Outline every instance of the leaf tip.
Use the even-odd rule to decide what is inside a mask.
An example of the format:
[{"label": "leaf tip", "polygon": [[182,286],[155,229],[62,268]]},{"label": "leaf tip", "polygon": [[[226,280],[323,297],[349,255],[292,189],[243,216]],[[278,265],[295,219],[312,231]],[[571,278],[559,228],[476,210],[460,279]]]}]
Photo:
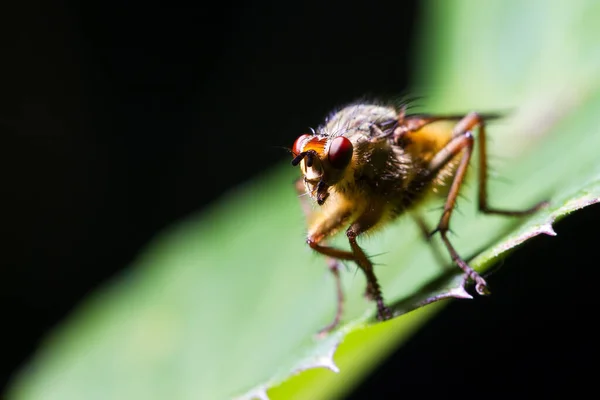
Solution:
[{"label": "leaf tip", "polygon": [[326,368],[334,372],[335,373],[339,373],[340,371],[339,367],[336,365],[333,359],[333,353],[330,355],[319,358],[315,364],[315,367],[321,367]]},{"label": "leaf tip", "polygon": [[321,355],[316,358],[313,363],[302,369],[315,368],[326,368],[330,370],[335,373],[339,373],[340,371],[339,367],[335,364],[334,357],[336,351],[341,341],[336,340],[326,354]]},{"label": "leaf tip", "polygon": [[548,222],[548,223],[542,225],[538,228],[538,232],[541,233],[545,234],[549,236],[556,236],[557,234],[554,230],[551,223]]},{"label": "leaf tip", "polygon": [[473,299],[473,296],[469,294],[466,290],[463,285],[459,285],[461,286],[454,287],[450,289],[447,293],[447,296],[462,299]]}]

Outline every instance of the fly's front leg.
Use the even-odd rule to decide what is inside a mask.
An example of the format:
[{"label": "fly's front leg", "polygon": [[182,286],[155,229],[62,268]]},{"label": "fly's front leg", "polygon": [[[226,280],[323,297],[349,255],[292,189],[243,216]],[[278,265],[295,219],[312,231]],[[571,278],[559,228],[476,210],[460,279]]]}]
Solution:
[{"label": "fly's front leg", "polygon": [[[326,263],[334,278],[336,290],[336,312],[333,321],[325,327],[319,331],[319,334],[324,334],[334,329],[339,323],[343,314],[344,296],[340,275],[341,263],[336,259],[328,256],[326,259]],[[314,213],[306,193],[303,178],[301,178],[296,181],[295,186],[296,190],[299,195],[301,206],[306,218],[309,220]]]},{"label": "fly's front leg", "polygon": [[354,261],[365,274],[367,282],[366,296],[376,302],[379,320],[385,320],[391,318],[391,311],[385,306],[379,284],[374,271],[372,263],[357,243],[356,238],[362,233],[366,231],[379,221],[381,217],[381,210],[378,208],[369,208],[370,210],[360,215],[356,221],[347,229],[346,234],[350,244],[352,251],[347,251],[319,244],[319,235],[315,234],[309,236],[307,242],[311,248],[320,253],[336,259],[343,260]]},{"label": "fly's front leg", "polygon": [[365,274],[367,281],[366,296],[376,302],[379,320],[386,320],[392,318],[391,311],[385,305],[382,294],[381,289],[375,274],[372,263],[358,244],[356,240],[359,235],[365,232],[375,225],[381,218],[383,212],[382,207],[371,205],[366,212],[359,216],[355,222],[349,227],[346,233],[356,262]]},{"label": "fly's front leg", "polygon": [[321,245],[316,242],[311,242],[310,236],[308,242],[311,247],[321,253],[339,259],[354,261],[361,269],[364,273],[367,281],[366,296],[377,304],[378,317],[381,321],[391,318],[391,312],[385,305],[382,294],[381,289],[374,271],[372,263],[358,244],[356,240],[360,234],[365,232],[377,223],[381,219],[382,211],[380,207],[369,207],[368,211],[359,216],[355,222],[347,229],[346,234],[352,250],[351,252],[341,250]]}]

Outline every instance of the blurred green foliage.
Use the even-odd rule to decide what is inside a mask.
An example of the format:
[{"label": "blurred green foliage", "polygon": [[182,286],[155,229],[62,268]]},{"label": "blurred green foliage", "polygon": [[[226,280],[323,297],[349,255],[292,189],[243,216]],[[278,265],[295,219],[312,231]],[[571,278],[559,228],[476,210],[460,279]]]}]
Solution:
[{"label": "blurred green foliage", "polygon": [[[446,303],[435,303],[384,323],[370,324],[375,307],[363,299],[364,279],[361,273],[342,274],[348,300],[341,329],[318,341],[313,334],[330,321],[335,309],[333,283],[321,258],[314,255],[304,244],[304,221],[291,183],[298,171],[286,165],[235,190],[210,209],[191,217],[157,237],[125,274],[90,297],[46,342],[13,383],[8,396],[15,399],[225,399],[254,393],[276,399],[333,399],[348,391],[381,357],[406,339]],[[550,197],[552,206],[526,221],[477,215],[474,203],[464,205],[453,221],[453,229],[461,234],[455,243],[461,254],[481,253],[471,264],[482,271],[500,255],[532,235],[546,231],[554,218],[596,201],[600,193],[600,165],[596,159],[600,141],[600,47],[595,43],[600,34],[600,1],[471,1],[428,1],[415,56],[415,93],[427,93],[423,107],[430,112],[512,110],[511,117],[490,127],[492,153],[511,159],[495,170],[512,182],[507,186],[492,185],[493,205],[519,208]],[[407,299],[426,283],[443,273],[411,221],[402,220],[381,234],[362,242],[369,253],[377,255],[377,270],[387,301]],[[327,366],[339,342],[334,359],[341,373],[337,374],[324,367],[294,374],[315,365]],[[476,185],[472,184],[465,194],[472,199]],[[439,214],[428,211],[427,216],[433,222]]]}]

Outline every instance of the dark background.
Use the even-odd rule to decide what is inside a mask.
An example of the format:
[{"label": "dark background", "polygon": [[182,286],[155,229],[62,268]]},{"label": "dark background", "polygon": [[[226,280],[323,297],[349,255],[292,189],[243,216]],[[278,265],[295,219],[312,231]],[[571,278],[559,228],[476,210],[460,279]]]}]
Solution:
[{"label": "dark background", "polygon": [[[105,2],[46,2],[35,0],[2,5],[0,20],[6,43],[2,60],[0,102],[2,202],[4,241],[0,285],[2,330],[2,384],[32,354],[43,335],[70,312],[85,295],[129,264],[143,245],[162,228],[217,199],[226,190],[289,157],[279,146],[290,146],[297,135],[317,124],[329,110],[364,95],[398,95],[408,88],[416,23],[425,10],[413,1],[362,4],[340,1],[326,3],[262,1],[197,5]],[[596,347],[595,312],[596,264],[592,258],[600,212],[593,206],[555,225],[558,237],[539,237],[509,257],[501,270],[489,279],[495,294],[488,298],[454,303],[380,367],[351,396],[354,400],[385,390],[406,394],[406,383],[436,383],[419,389],[451,393],[455,384],[468,394],[477,382],[484,382],[489,391],[511,384],[527,383],[589,385],[587,363]]]}]

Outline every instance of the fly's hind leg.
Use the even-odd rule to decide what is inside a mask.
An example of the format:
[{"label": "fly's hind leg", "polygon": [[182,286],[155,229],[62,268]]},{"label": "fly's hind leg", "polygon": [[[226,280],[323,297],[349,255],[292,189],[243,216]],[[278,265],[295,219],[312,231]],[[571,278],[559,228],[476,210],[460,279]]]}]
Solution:
[{"label": "fly's hind leg", "polygon": [[463,132],[472,131],[475,127],[479,127],[478,144],[479,157],[478,174],[478,207],[481,212],[489,214],[495,214],[509,216],[523,216],[531,214],[548,205],[548,201],[542,201],[527,209],[521,210],[510,210],[494,208],[488,204],[487,187],[488,176],[486,131],[484,118],[475,113],[471,113],[459,122],[455,128],[454,135],[459,135]]},{"label": "fly's hind leg", "polygon": [[542,202],[528,209],[520,211],[495,209],[488,206],[487,199],[487,164],[484,120],[477,113],[470,113],[457,123],[454,129],[452,140],[430,161],[429,168],[432,174],[436,173],[455,157],[461,153],[462,155],[454,176],[444,207],[443,213],[437,228],[433,233],[439,231],[442,239],[451,256],[452,260],[465,272],[466,277],[475,281],[477,293],[482,294],[489,294],[486,281],[461,258],[451,243],[447,235],[449,228],[449,224],[459,191],[467,170],[474,147],[473,129],[479,128],[479,144],[480,156],[478,181],[479,193],[479,208],[482,212],[512,216],[520,216],[532,213],[545,206],[547,202]]},{"label": "fly's hind leg", "polygon": [[[344,296],[340,274],[341,264],[339,260],[331,257],[326,257],[326,263],[334,278],[336,290],[336,312],[334,318],[331,323],[330,323],[319,331],[319,335],[325,334],[333,330],[339,323],[343,314]],[[309,219],[313,212],[305,190],[303,179],[301,178],[296,181],[295,186],[296,190],[299,195],[301,206],[306,218]]]}]

